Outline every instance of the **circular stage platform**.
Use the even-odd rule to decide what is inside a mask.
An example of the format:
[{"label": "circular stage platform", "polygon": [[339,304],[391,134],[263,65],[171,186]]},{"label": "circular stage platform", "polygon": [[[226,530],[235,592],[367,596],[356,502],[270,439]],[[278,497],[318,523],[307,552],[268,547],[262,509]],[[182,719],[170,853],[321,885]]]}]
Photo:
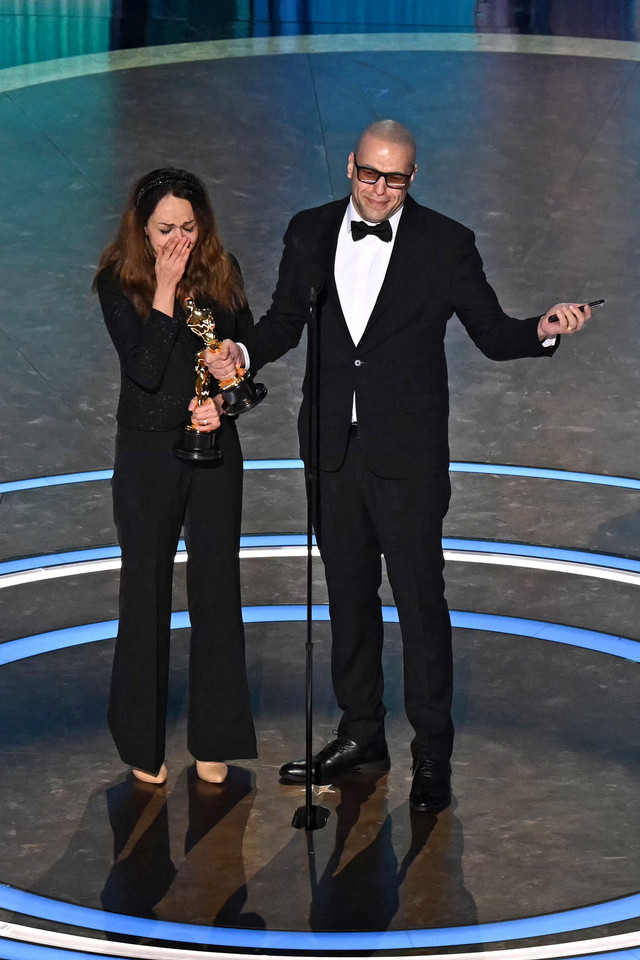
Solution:
[{"label": "circular stage platform", "polygon": [[[494,952],[503,957],[548,957],[633,948],[640,940],[640,860],[634,852],[639,822],[638,641],[604,632],[520,617],[452,610],[456,661],[454,804],[438,817],[409,812],[410,760],[403,717],[397,616],[392,605],[385,606],[387,701],[392,770],[381,778],[355,777],[316,791],[316,800],[331,814],[324,829],[306,834],[291,827],[293,812],[304,802],[303,789],[278,783],[277,766],[301,751],[305,607],[293,603],[245,606],[249,671],[261,746],[260,761],[233,764],[227,782],[220,787],[199,782],[185,749],[186,613],[175,612],[167,786],[141,785],[120,767],[103,721],[116,620],[81,624],[5,642],[0,649],[5,766],[0,795],[4,855],[0,891],[7,956],[38,956],[25,950],[97,950],[102,956],[189,957],[201,951],[309,955]],[[512,579],[531,569],[639,587],[640,562],[623,557],[450,537],[444,543],[451,569],[460,564],[482,576],[506,574]],[[10,560],[0,566],[0,586],[45,593],[69,585],[85,594],[117,577],[117,547]],[[316,604],[316,740],[330,738],[333,712],[328,666],[328,609]],[[298,535],[243,536],[243,566],[299,563],[302,538]],[[15,483],[9,494],[77,483],[105,483],[109,472]],[[634,488],[637,481],[556,473],[555,480]],[[297,468],[298,462],[248,462],[247,470]],[[473,473],[473,464],[452,464],[452,473]],[[524,472],[495,465],[496,475]]]}]

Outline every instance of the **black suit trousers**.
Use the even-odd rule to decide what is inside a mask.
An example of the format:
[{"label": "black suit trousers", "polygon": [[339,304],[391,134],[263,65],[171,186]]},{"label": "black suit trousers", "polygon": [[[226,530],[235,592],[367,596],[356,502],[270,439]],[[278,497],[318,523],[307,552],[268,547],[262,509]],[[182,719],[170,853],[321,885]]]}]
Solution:
[{"label": "black suit trousers", "polygon": [[442,525],[450,497],[449,473],[392,479],[378,476],[367,467],[359,449],[361,441],[351,438],[343,466],[337,471],[320,471],[317,532],[328,588],[332,634],[332,679],[338,704],[343,712],[338,733],[362,744],[385,744],[382,657],[383,628],[379,590],[381,583],[383,554],[398,613],[403,646],[405,712],[415,732],[411,745],[413,756],[424,753],[436,759],[448,760],[452,751],[453,727],[450,715],[452,695],[452,656],[450,616],[444,595]]},{"label": "black suit trousers", "polygon": [[186,463],[176,458],[171,449],[184,428],[160,432],[140,431],[118,426],[113,488],[114,515],[122,554],[119,627],[116,642],[108,716],[110,728],[122,760],[129,765],[155,773],[163,762],[165,751],[172,579],[175,552],[183,523],[188,556],[186,575],[191,629],[189,669],[188,749],[199,760],[216,761],[257,756],[246,675],[238,558],[242,491],[242,458],[235,425],[226,421],[218,433],[225,460],[222,466]]}]

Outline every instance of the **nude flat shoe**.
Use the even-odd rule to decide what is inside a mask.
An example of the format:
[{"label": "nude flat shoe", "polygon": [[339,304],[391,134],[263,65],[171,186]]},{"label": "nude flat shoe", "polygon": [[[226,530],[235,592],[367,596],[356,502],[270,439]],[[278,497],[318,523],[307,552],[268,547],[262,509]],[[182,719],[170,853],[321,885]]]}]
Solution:
[{"label": "nude flat shoe", "polygon": [[163,763],[157,775],[154,775],[142,770],[133,768],[132,772],[135,778],[142,782],[159,785],[161,785],[165,783],[167,779],[168,773],[166,765]]},{"label": "nude flat shoe", "polygon": [[196,768],[198,776],[201,780],[211,783],[221,784],[226,779],[228,772],[227,764],[223,762],[209,762],[196,760]]}]

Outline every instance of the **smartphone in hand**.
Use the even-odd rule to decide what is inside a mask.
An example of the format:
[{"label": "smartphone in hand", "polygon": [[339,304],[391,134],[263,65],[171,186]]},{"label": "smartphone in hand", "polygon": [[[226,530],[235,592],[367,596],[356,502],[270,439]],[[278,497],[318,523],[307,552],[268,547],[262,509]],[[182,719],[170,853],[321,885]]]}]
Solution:
[{"label": "smartphone in hand", "polygon": [[[588,303],[587,305],[592,308],[599,306],[605,303],[605,299],[599,299]],[[548,322],[559,322],[559,318],[554,314],[547,318]]]}]

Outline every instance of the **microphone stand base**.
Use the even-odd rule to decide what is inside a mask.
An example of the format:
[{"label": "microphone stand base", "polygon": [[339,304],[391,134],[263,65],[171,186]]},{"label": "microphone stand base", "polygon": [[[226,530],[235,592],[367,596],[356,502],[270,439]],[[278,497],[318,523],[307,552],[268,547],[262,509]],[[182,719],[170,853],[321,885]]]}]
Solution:
[{"label": "microphone stand base", "polygon": [[295,813],[292,822],[292,826],[297,829],[315,830],[323,828],[326,824],[330,815],[330,811],[323,807],[314,805],[309,808],[305,806],[299,807]]}]

